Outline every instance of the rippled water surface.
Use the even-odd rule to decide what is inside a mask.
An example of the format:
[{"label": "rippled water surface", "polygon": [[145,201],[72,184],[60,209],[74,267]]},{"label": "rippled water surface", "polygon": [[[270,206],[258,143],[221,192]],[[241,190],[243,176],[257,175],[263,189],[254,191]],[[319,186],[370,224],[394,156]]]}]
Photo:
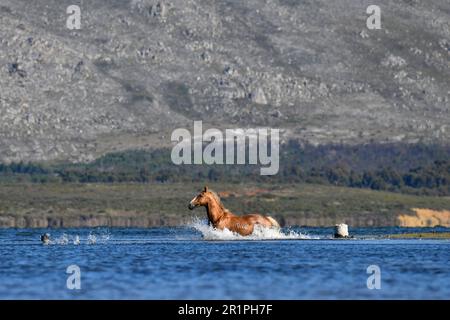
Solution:
[{"label": "rippled water surface", "polygon": [[[41,229],[0,229],[0,299],[224,299],[450,299],[450,240],[392,240],[384,238],[386,234],[417,231],[413,229],[385,228],[350,229],[355,239],[343,240],[331,240],[332,228],[301,228],[283,229],[281,233],[271,230],[261,230],[250,238],[243,238],[228,232],[215,231],[198,221],[190,226],[173,228],[131,229],[124,228]],[[70,275],[65,272],[70,264],[79,266],[81,273],[81,290],[69,290],[65,284]],[[381,271],[381,290],[368,290],[367,285],[368,265],[378,265]],[[41,245],[39,238],[43,232],[49,232],[52,240],[51,245]]]}]

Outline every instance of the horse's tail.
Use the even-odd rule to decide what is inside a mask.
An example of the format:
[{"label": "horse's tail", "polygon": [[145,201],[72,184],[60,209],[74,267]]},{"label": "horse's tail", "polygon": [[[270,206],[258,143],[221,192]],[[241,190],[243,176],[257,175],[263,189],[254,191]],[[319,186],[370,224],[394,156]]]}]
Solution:
[{"label": "horse's tail", "polygon": [[269,216],[267,216],[267,218],[271,223],[273,227],[280,228],[280,226],[278,222],[273,218]]}]

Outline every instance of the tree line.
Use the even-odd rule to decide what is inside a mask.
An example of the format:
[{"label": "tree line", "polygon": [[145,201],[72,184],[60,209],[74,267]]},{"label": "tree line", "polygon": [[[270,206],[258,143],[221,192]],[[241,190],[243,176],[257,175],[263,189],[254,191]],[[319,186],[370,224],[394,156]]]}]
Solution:
[{"label": "tree line", "polygon": [[352,146],[344,145],[330,145],[314,146],[294,141],[290,141],[280,147],[280,172],[274,176],[259,176],[259,166],[249,165],[174,165],[170,159],[170,149],[143,150],[135,150],[107,154],[89,163],[62,163],[58,164],[18,163],[0,164],[0,182],[22,182],[45,183],[57,182],[74,183],[138,183],[203,182],[207,181],[218,182],[236,182],[311,183],[332,185],[426,195],[450,195],[450,146],[415,144],[372,144]]}]

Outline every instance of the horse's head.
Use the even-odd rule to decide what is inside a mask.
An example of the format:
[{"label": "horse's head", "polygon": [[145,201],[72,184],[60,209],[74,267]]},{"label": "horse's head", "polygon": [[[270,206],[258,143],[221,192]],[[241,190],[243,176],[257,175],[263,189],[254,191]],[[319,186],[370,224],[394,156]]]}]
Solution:
[{"label": "horse's head", "polygon": [[207,186],[205,186],[202,192],[192,199],[188,207],[191,211],[192,210],[196,207],[201,206],[206,206],[208,203],[210,199],[210,197],[211,191],[209,191]]}]

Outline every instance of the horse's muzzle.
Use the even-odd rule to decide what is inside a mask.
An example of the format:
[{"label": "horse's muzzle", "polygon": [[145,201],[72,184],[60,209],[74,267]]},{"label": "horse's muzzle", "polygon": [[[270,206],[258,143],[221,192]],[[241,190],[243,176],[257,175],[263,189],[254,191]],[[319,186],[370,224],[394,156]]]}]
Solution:
[{"label": "horse's muzzle", "polygon": [[195,207],[196,206],[191,203],[189,203],[188,208],[191,210],[193,210]]}]

